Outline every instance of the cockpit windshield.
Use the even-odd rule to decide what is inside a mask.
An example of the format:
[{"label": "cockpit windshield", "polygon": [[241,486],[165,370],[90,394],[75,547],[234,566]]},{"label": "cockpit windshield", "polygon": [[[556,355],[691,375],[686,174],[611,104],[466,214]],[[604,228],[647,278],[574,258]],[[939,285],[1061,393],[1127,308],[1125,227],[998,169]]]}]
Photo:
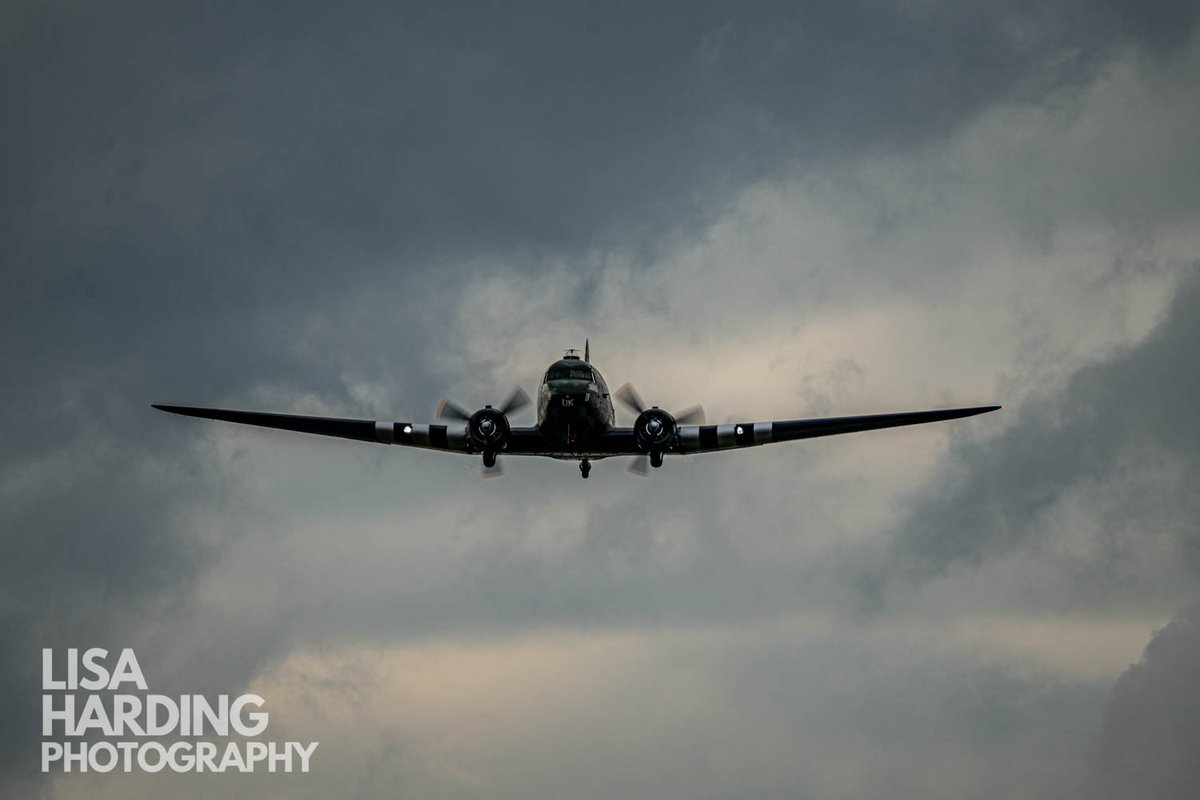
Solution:
[{"label": "cockpit windshield", "polygon": [[546,381],[567,379],[578,380],[584,380],[592,383],[594,379],[591,369],[579,367],[556,367],[549,370],[546,375]]}]

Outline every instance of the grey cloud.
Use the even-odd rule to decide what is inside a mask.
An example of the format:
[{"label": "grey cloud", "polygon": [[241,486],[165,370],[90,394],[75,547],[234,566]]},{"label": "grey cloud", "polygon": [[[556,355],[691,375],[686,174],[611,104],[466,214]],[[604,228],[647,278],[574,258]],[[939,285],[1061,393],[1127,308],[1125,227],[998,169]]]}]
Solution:
[{"label": "grey cloud", "polygon": [[79,428],[74,447],[52,451],[5,465],[2,475],[7,495],[0,514],[4,553],[0,573],[5,648],[0,656],[0,680],[4,724],[0,728],[0,785],[29,780],[38,763],[36,732],[40,731],[40,653],[42,647],[120,647],[134,640],[160,614],[176,606],[191,592],[196,576],[214,561],[216,542],[199,541],[192,529],[180,521],[196,503],[223,503],[226,499],[220,480],[201,470],[186,449],[152,449],[88,430],[93,417],[76,413]]},{"label": "grey cloud", "polygon": [[[336,300],[348,284],[369,287],[394,301],[396,317],[411,317],[389,344],[392,359],[422,366],[421,330],[435,340],[447,333],[428,309],[492,258],[538,270],[551,256],[615,242],[628,251],[653,251],[678,228],[693,230],[722,208],[730,192],[794,159],[944,136],[985,105],[1006,99],[1033,76],[1055,87],[1077,85],[1115,46],[1174,44],[1155,32],[1191,30],[1191,16],[1110,6],[1081,16],[1046,8],[954,9],[855,8],[832,2],[799,8],[690,6],[685,15],[665,6],[571,10],[552,4],[525,9],[361,6],[342,16],[296,8],[284,14],[232,7],[15,8],[11,27],[22,32],[5,51],[5,97],[23,123],[4,134],[5,227],[15,291],[6,293],[6,356],[34,375],[41,364],[71,369],[118,352],[188,392],[232,388],[246,374],[283,376],[304,370],[308,381],[336,388],[337,374],[318,358],[302,364],[289,353],[289,339],[314,306]],[[698,65],[696,55],[713,31],[726,31],[716,64]],[[1078,74],[1061,66],[1081,59],[1092,67]]]},{"label": "grey cloud", "polygon": [[[896,540],[896,553],[913,575],[938,574],[957,562],[973,562],[1022,547],[1042,530],[1036,523],[1039,516],[1078,486],[1108,479],[1127,484],[1125,470],[1149,469],[1156,464],[1136,461],[1141,449],[1150,448],[1178,460],[1178,468],[1188,477],[1177,486],[1188,486],[1200,472],[1200,429],[1191,400],[1200,390],[1200,375],[1189,367],[1200,339],[1200,283],[1193,269],[1169,308],[1167,319],[1142,343],[1108,361],[1085,368],[1073,376],[1062,393],[1033,400],[998,440],[963,444],[949,463],[941,492],[919,503]],[[1200,538],[1196,537],[1194,497],[1184,490],[1149,503],[1130,496],[1097,533],[1098,562],[1091,580],[1120,574],[1114,561],[1122,556],[1120,545],[1163,535],[1172,537],[1192,576],[1200,572]],[[1141,581],[1157,581],[1159,576],[1143,575]],[[1105,582],[1105,592],[1120,588]],[[1186,584],[1174,588],[1185,593]]]},{"label": "grey cloud", "polygon": [[1200,739],[1200,693],[1197,689],[1196,677],[1200,672],[1200,609],[1193,607],[1178,615],[1151,640],[1141,661],[1127,670],[1118,680],[1105,707],[1102,728],[1095,755],[1095,774],[1101,778],[1094,788],[1098,796],[1115,797],[1149,796],[1167,798],[1191,798],[1200,793],[1200,765],[1196,757],[1196,744]]}]

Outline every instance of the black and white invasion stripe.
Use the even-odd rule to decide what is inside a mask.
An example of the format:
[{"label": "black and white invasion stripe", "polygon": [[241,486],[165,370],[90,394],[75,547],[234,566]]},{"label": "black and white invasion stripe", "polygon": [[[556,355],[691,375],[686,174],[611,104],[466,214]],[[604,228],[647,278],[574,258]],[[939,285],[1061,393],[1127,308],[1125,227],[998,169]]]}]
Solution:
[{"label": "black and white invasion stripe", "polygon": [[464,452],[469,449],[466,425],[450,426],[381,421],[376,421],[375,426],[376,440],[381,443],[409,446],[421,448],[460,451]]},{"label": "black and white invasion stripe", "polygon": [[746,447],[774,442],[773,423],[769,422],[747,423],[695,426],[681,426],[679,430],[679,453],[705,452]]}]

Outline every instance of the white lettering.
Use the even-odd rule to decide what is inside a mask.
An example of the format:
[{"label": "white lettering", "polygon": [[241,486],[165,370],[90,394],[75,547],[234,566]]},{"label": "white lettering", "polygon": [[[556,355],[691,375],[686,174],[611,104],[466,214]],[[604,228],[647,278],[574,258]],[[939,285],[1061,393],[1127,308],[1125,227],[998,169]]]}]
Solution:
[{"label": "white lettering", "polygon": [[108,688],[112,690],[118,689],[123,682],[133,682],[137,689],[144,691],[148,688],[139,664],[133,650],[129,648],[124,648],[121,653]]},{"label": "white lettering", "polygon": [[50,648],[43,648],[42,653],[42,665],[43,689],[48,691],[57,690],[65,690],[67,687],[65,681],[61,680],[55,680],[53,677],[53,650]]},{"label": "white lettering", "polygon": [[58,721],[64,722],[64,735],[71,736],[75,735],[75,700],[74,695],[64,695],[63,700],[64,704],[62,710],[54,710],[54,695],[43,695],[43,736],[53,736],[53,722]]},{"label": "white lettering", "polygon": [[42,742],[42,772],[48,772],[50,763],[62,759],[64,751],[63,744],[56,742]]},{"label": "white lettering", "polygon": [[301,761],[301,772],[305,773],[309,772],[309,761],[310,757],[320,743],[315,741],[310,743],[306,748],[299,743],[291,743],[300,755]]},{"label": "white lettering", "polygon": [[242,720],[242,710],[248,704],[252,704],[257,708],[261,708],[265,700],[257,694],[244,694],[237,698],[230,709],[234,729],[241,735],[249,737],[259,735],[268,725],[268,714],[264,712],[252,712],[244,715],[253,723],[247,726]]},{"label": "white lettering", "polygon": [[[179,720],[179,708],[172,699],[163,695],[152,694],[146,697],[146,734],[152,736],[158,736],[167,735],[176,728]],[[159,709],[165,709],[165,719],[159,720]]]},{"label": "white lettering", "polygon": [[84,652],[83,665],[86,671],[95,677],[82,679],[79,683],[79,687],[87,691],[95,691],[108,688],[110,674],[106,667],[96,662],[100,659],[107,658],[108,651],[102,648],[91,648]]}]

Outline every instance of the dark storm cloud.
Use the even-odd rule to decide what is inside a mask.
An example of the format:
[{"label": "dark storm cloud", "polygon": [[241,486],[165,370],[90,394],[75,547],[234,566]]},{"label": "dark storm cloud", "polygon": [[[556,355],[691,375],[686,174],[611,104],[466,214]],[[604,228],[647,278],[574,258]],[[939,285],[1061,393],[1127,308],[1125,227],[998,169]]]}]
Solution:
[{"label": "dark storm cloud", "polygon": [[355,353],[296,354],[293,343],[305,318],[357,287],[378,293],[377,318],[391,313],[386,352],[420,384],[430,375],[423,344],[448,336],[437,303],[463,287],[466,274],[498,258],[537,269],[545,257],[615,242],[632,251],[654,249],[670,231],[702,225],[744,183],[772,172],[782,161],[943,137],[986,104],[1075,86],[1121,45],[1174,46],[1192,29],[1194,11],[1187,4],[1075,9],[1017,4],[1000,8],[882,7],[816,3],[804,7],[688,5],[685,11],[667,6],[354,6],[339,13],[289,7],[286,12],[237,5],[11,8],[1,80],[13,124],[2,133],[7,291],[3,302],[5,360],[35,384],[44,369],[63,370],[122,357],[188,396],[218,395],[244,384],[247,374],[268,382],[303,373],[305,386],[336,392],[345,361],[372,376],[380,365]]},{"label": "dark storm cloud", "polygon": [[1101,777],[1094,788],[1096,795],[1115,798],[1136,796],[1170,798],[1192,798],[1200,794],[1200,762],[1196,757],[1196,746],[1200,739],[1200,687],[1196,684],[1200,670],[1200,610],[1194,607],[1178,616],[1156,634],[1147,647],[1141,662],[1129,668],[1118,681],[1104,710],[1103,727],[1096,754],[1095,774]]},{"label": "dark storm cloud", "polygon": [[[644,255],[711,219],[740,187],[796,159],[835,157],[874,147],[898,148],[946,135],[990,104],[1016,98],[1034,101],[1085,80],[1112,52],[1128,45],[1162,53],[1186,40],[1198,13],[1193,4],[982,7],[707,5],[361,5],[333,8],[208,3],[185,7],[148,4],[9,5],[3,13],[0,88],[7,119],[0,133],[0,231],[5,245],[0,313],[0,356],[7,379],[1,412],[3,526],[0,769],[28,763],[36,725],[36,649],[44,645],[122,642],[152,619],[185,620],[193,585],[233,534],[197,523],[189,511],[238,503],[239,492],[213,476],[203,444],[145,409],[155,399],[216,402],[264,387],[281,394],[307,392],[343,413],[377,412],[347,387],[356,380],[385,386],[400,409],[429,409],[446,376],[435,349],[454,335],[448,305],[495,261],[524,262],[535,273],[544,262],[615,244]],[[271,638],[242,648],[246,674],[280,642]]]},{"label": "dark storm cloud", "polygon": [[[983,106],[1015,94],[1033,98],[1084,79],[1115,48],[1127,43],[1175,44],[1190,31],[1194,9],[1100,6],[1085,14],[1039,4],[967,9],[818,3],[803,6],[694,4],[577,7],[551,3],[524,6],[354,5],[338,13],[290,8],[284,13],[212,3],[198,8],[36,9],[13,22],[22,34],[7,51],[7,92],[25,124],[10,131],[7,204],[29,238],[67,224],[78,236],[81,218],[56,219],[55,211],[76,211],[97,234],[135,222],[138,235],[109,241],[126,273],[149,277],[166,263],[176,281],[181,266],[202,264],[221,272],[255,266],[238,291],[307,296],[316,287],[295,272],[326,274],[317,264],[304,268],[312,250],[344,257],[386,249],[407,256],[584,245],[687,223],[709,203],[706,190],[734,188],[777,167],[779,159],[945,135]],[[185,242],[194,255],[186,260],[157,261]],[[228,295],[197,276],[183,285]]]},{"label": "dark storm cloud", "polygon": [[[139,629],[153,625],[160,614],[172,612],[190,593],[194,577],[213,560],[213,549],[183,521],[195,502],[223,502],[222,488],[212,474],[202,471],[186,447],[153,447],[114,439],[102,429],[112,421],[76,408],[71,416],[78,424],[74,447],[6,461],[2,475],[6,492],[0,515],[4,553],[0,573],[5,648],[0,656],[0,708],[4,721],[0,729],[0,780],[25,778],[38,764],[40,649],[113,645],[132,641]],[[35,421],[43,421],[38,415],[26,412]]]},{"label": "dark storm cloud", "polygon": [[[1036,519],[1072,490],[1090,482],[1125,479],[1127,470],[1149,469],[1166,456],[1176,457],[1184,479],[1176,486],[1192,486],[1200,473],[1200,427],[1192,400],[1200,390],[1200,373],[1191,367],[1200,334],[1200,266],[1194,265],[1161,324],[1145,341],[1112,359],[1083,369],[1071,378],[1063,393],[1030,402],[1009,430],[995,441],[963,445],[951,462],[943,491],[920,504],[897,539],[896,548],[904,563],[918,575],[938,574],[952,564],[1012,552],[1043,532]],[[1123,574],[1119,563],[1129,550],[1168,536],[1193,577],[1200,573],[1200,530],[1196,525],[1195,493],[1183,491],[1148,502],[1136,496],[1125,498],[1095,533],[1098,559],[1087,582],[1105,593],[1120,589],[1111,579]],[[1147,448],[1163,455],[1147,460],[1135,458]],[[1158,582],[1161,576],[1142,575],[1139,581]]]},{"label": "dark storm cloud", "polygon": [[6,293],[5,341],[25,363],[65,365],[118,353],[171,371],[179,343],[188,343],[188,388],[235,386],[241,372],[281,375],[302,368],[286,361],[286,341],[298,317],[357,283],[394,299],[396,314],[417,317],[393,339],[394,355],[420,365],[424,296],[452,293],[479,256],[538,265],[547,256],[615,242],[633,251],[655,248],[667,232],[704,223],[738,187],[789,160],[944,136],[986,104],[1075,85],[1115,48],[1127,43],[1172,44],[1193,24],[1189,14],[1108,6],[1080,14],[1042,7],[916,9],[819,3],[803,7],[688,5],[685,11],[667,6],[354,6],[340,11],[288,8],[286,13],[237,5],[34,8],[13,10],[3,72],[5,103],[20,124],[5,128],[3,202],[11,292]]}]

